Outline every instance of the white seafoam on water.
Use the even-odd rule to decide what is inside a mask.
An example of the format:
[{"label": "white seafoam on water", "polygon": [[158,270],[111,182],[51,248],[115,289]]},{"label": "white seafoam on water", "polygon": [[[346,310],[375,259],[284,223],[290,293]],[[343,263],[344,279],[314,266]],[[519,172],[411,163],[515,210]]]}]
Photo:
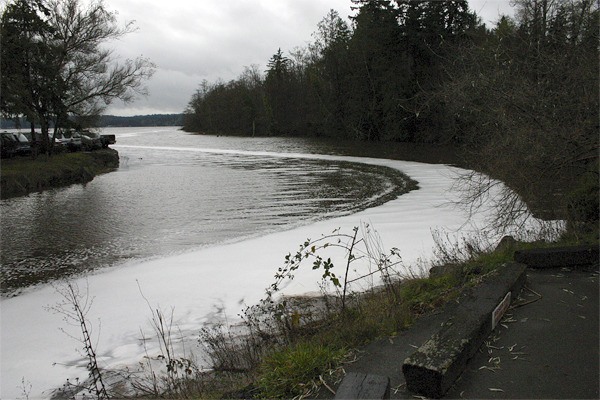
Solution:
[{"label": "white seafoam on water", "polygon": [[[376,230],[386,248],[399,247],[404,266],[414,265],[418,260],[431,258],[434,244],[431,230],[441,229],[463,235],[476,231],[493,212],[492,206],[471,217],[462,209],[451,204],[458,199],[458,193],[453,189],[454,179],[462,170],[449,166],[390,160],[352,157],[280,153],[233,151],[240,154],[280,157],[292,157],[359,162],[396,168],[418,182],[419,188],[382,205],[350,215],[235,243],[210,247],[188,253],[152,260],[131,262],[73,281],[83,292],[88,291],[93,303],[87,316],[91,323],[100,367],[109,369],[138,365],[145,353],[158,354],[158,343],[149,339],[142,344],[141,337],[155,338],[150,322],[151,308],[160,308],[168,315],[173,314],[178,336],[186,338],[187,351],[197,348],[198,332],[203,325],[226,317],[229,323],[235,322],[244,306],[256,303],[264,294],[264,290],[273,280],[273,276],[286,254],[297,250],[300,243],[309,238],[315,239],[340,227],[342,232],[350,232],[354,227],[366,222]],[[75,378],[85,379],[87,361],[80,350],[81,344],[69,336],[81,337],[80,327],[66,324],[60,315],[46,310],[60,302],[60,297],[53,286],[47,285],[37,290],[1,301],[1,378],[1,399],[23,398],[27,391],[30,399],[48,397],[52,390],[62,386],[68,377],[73,383]],[[321,273],[306,268],[297,272],[294,279],[282,290],[286,295],[317,292]],[[180,149],[187,151],[232,152],[228,150]]]}]

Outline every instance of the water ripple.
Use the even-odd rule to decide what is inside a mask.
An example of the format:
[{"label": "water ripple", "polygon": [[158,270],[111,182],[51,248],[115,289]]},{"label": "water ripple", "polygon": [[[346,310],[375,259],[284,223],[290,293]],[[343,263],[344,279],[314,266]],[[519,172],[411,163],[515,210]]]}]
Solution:
[{"label": "water ripple", "polygon": [[[86,273],[95,269],[117,265],[129,259],[154,257],[183,252],[215,244],[234,241],[357,211],[394,198],[406,183],[397,171],[377,166],[294,157],[281,152],[282,148],[290,151],[311,153],[315,151],[306,140],[263,138],[253,141],[243,138],[226,138],[191,136],[172,130],[144,131],[133,127],[130,132],[122,129],[117,136],[121,165],[118,171],[96,177],[92,182],[1,201],[2,223],[1,241],[2,291],[3,296],[14,294],[18,289],[75,274]],[[171,146],[158,146],[167,141]]]}]

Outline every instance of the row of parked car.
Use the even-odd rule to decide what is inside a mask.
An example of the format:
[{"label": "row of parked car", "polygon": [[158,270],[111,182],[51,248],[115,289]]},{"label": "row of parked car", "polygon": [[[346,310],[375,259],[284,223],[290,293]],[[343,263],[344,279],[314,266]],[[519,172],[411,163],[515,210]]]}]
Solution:
[{"label": "row of parked car", "polygon": [[[54,144],[53,151],[60,152],[68,151],[72,152],[79,151],[91,151],[107,147],[111,144],[117,143],[114,135],[102,135],[96,132],[88,130],[83,130],[79,131],[73,130],[60,130],[53,133],[49,133],[49,140],[54,139]],[[34,138],[31,132],[9,131],[0,132],[0,140],[1,158],[8,158],[23,155],[31,155],[34,144],[40,142],[39,133]]]}]

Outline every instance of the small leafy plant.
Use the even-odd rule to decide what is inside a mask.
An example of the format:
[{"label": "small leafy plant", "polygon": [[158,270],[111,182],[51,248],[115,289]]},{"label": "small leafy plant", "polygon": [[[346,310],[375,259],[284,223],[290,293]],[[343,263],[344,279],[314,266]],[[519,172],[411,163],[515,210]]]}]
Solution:
[{"label": "small leafy plant", "polygon": [[[324,318],[333,318],[348,313],[353,306],[350,302],[357,294],[351,289],[358,284],[360,293],[373,288],[377,275],[392,303],[396,301],[398,293],[394,282],[400,280],[400,274],[396,269],[402,262],[398,248],[393,248],[390,252],[386,252],[379,236],[367,223],[352,229],[350,233],[344,233],[339,229],[317,239],[306,239],[295,252],[291,252],[285,255],[283,265],[276,270],[274,282],[265,290],[266,296],[255,305],[246,308],[241,316],[253,336],[261,337],[269,340],[271,346],[294,343],[310,325],[315,323],[305,309],[289,302],[281,293],[285,281],[292,280],[303,267],[321,272],[321,287],[324,292],[323,300],[327,309],[325,313],[321,312],[321,325]],[[343,264],[342,271],[334,264],[341,260]],[[328,313],[332,313],[330,317],[324,317]]]}]

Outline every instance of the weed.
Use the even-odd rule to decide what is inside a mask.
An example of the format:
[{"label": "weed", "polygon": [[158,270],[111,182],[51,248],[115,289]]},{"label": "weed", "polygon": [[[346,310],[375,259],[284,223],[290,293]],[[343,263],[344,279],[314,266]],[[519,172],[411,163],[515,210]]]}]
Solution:
[{"label": "weed", "polygon": [[[359,227],[354,227],[351,234],[342,233],[338,228],[330,234],[315,240],[307,239],[295,253],[289,253],[285,256],[284,265],[278,269],[274,277],[275,281],[265,290],[266,296],[256,305],[248,308],[243,312],[248,325],[259,331],[263,330],[260,324],[266,324],[270,328],[276,327],[286,335],[299,325],[301,319],[288,306],[286,301],[276,301],[275,296],[280,290],[284,281],[293,279],[295,274],[306,261],[310,262],[313,270],[322,270],[323,288],[330,284],[334,287],[338,294],[340,309],[342,313],[347,310],[349,298],[353,295],[350,289],[352,284],[368,279],[372,280],[374,275],[379,274],[381,280],[390,295],[395,296],[392,276],[400,276],[394,268],[401,264],[401,258],[398,250],[394,248],[388,254],[384,250],[380,238],[368,224],[363,224],[359,232]],[[321,254],[331,250],[343,250],[345,267],[340,277],[333,272],[335,266],[332,258]],[[356,277],[350,278],[351,267],[359,260],[366,261],[352,270]]]},{"label": "weed", "polygon": [[[202,329],[199,340],[206,348],[214,371],[248,376],[258,372],[257,385],[263,395],[269,397],[284,397],[297,396],[323,383],[319,376],[323,371],[328,370],[338,363],[348,347],[361,345],[384,333],[395,332],[409,323],[404,307],[398,307],[398,284],[400,275],[394,268],[402,262],[397,248],[386,254],[379,237],[369,225],[365,224],[360,227],[355,227],[350,234],[343,234],[339,229],[316,240],[308,239],[300,245],[297,252],[286,255],[283,266],[276,271],[274,283],[265,290],[266,296],[259,304],[246,308],[242,314],[244,327],[235,327],[235,331],[221,326]],[[312,270],[321,270],[323,297],[277,297],[285,280],[292,279],[305,263]],[[343,253],[344,266],[341,273],[337,274],[332,257],[328,252],[333,250]],[[373,287],[377,276],[382,284],[380,288]],[[359,291],[351,290],[352,285],[361,286]],[[326,290],[333,287],[335,291]]]},{"label": "weed", "polygon": [[103,379],[102,372],[98,365],[96,355],[95,347],[92,342],[91,331],[91,326],[87,316],[93,302],[93,298],[89,297],[89,289],[82,293],[78,285],[70,281],[66,281],[63,286],[56,287],[56,290],[63,299],[56,305],[48,308],[48,310],[63,315],[65,322],[72,325],[80,325],[82,337],[80,338],[72,337],[83,344],[83,349],[88,360],[87,367],[90,379],[81,384],[77,381],[74,385],[68,381],[63,388],[63,393],[70,393],[74,394],[86,390],[100,400],[109,398]]},{"label": "weed", "polygon": [[[159,354],[154,357],[149,356],[146,348],[145,364],[140,365],[146,372],[146,376],[140,379],[136,379],[132,384],[135,390],[144,394],[159,397],[166,395],[170,397],[186,397],[190,387],[200,373],[200,369],[191,357],[186,356],[184,347],[182,355],[177,354],[174,344],[175,339],[173,329],[175,328],[173,323],[174,309],[168,315],[159,307],[153,308],[148,300],[143,294],[138,281],[138,287],[151,312],[151,323],[159,345]],[[152,361],[158,362],[164,369],[158,375]],[[142,338],[145,348],[147,341],[142,331]]]},{"label": "weed", "polygon": [[26,381],[24,376],[23,378],[22,376],[21,385],[21,399],[23,399],[28,400],[29,398],[32,387],[32,385],[30,381]]},{"label": "weed", "polygon": [[418,315],[423,313],[431,309],[436,308],[457,295],[460,288],[460,283],[455,276],[449,274],[435,277],[416,279],[405,282],[401,287],[400,291],[403,302],[412,312]]},{"label": "weed", "polygon": [[203,328],[200,333],[199,343],[205,348],[211,363],[212,369],[219,372],[238,373],[248,372],[254,369],[260,362],[266,347],[270,342],[266,337],[239,331],[235,335],[231,330],[219,325],[220,326],[208,327]]}]

